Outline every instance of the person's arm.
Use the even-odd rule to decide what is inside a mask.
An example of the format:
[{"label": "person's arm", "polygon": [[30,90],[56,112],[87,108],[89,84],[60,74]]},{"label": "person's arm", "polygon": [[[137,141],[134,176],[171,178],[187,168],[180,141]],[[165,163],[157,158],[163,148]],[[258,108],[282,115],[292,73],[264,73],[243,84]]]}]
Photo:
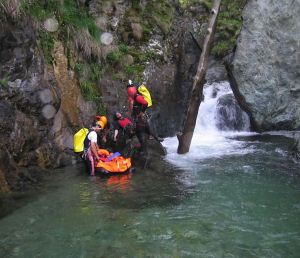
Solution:
[{"label": "person's arm", "polygon": [[113,140],[116,141],[117,141],[118,131],[118,129],[115,129],[114,132],[114,136]]},{"label": "person's arm", "polygon": [[133,108],[134,99],[130,97],[128,98],[129,102],[129,110],[130,112],[134,109]]}]

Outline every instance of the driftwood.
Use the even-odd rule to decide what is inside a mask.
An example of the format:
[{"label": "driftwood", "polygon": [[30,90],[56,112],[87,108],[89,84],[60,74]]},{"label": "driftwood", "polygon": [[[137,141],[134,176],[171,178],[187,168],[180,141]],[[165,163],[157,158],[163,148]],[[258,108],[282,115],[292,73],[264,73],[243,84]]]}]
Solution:
[{"label": "driftwood", "polygon": [[216,27],[217,19],[219,11],[221,0],[214,0],[213,5],[209,19],[209,23],[206,36],[204,41],[203,46],[202,52],[200,57],[196,75],[195,75],[190,99],[186,118],[182,134],[177,136],[179,141],[177,152],[181,154],[187,153],[189,150],[194,131],[195,126],[199,108],[201,102],[202,96],[203,87],[205,80],[205,75],[208,63],[208,59]]}]

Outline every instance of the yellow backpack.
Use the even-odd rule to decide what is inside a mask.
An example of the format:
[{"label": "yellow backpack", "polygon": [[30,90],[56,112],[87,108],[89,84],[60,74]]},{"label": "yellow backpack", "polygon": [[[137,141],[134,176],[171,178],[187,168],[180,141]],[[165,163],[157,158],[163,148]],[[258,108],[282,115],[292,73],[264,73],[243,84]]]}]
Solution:
[{"label": "yellow backpack", "polygon": [[139,94],[140,94],[145,98],[148,103],[148,107],[152,106],[152,101],[150,93],[146,86],[143,84],[139,86],[138,89]]},{"label": "yellow backpack", "polygon": [[74,152],[82,152],[84,149],[84,141],[89,131],[87,128],[83,128],[74,134],[73,141],[73,147]]}]

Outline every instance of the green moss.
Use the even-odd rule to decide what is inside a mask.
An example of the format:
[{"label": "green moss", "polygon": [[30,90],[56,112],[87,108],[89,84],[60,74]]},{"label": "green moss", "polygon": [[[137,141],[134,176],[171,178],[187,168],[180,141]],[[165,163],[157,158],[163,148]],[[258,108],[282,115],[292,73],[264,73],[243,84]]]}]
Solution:
[{"label": "green moss", "polygon": [[53,60],[52,52],[54,47],[54,39],[52,35],[46,31],[45,30],[41,30],[38,32],[39,38],[39,45],[43,52],[43,53],[46,63],[51,64],[52,64]]},{"label": "green moss", "polygon": [[127,75],[129,77],[140,77],[140,74],[144,71],[145,67],[144,65],[132,65],[130,66],[125,66],[123,70],[126,76]]},{"label": "green moss", "polygon": [[118,48],[120,52],[124,54],[128,54],[129,50],[129,47],[125,44],[120,44]]},{"label": "green moss", "polygon": [[106,57],[107,61],[111,63],[111,64],[115,64],[119,61],[120,61],[121,58],[123,54],[118,50],[117,51],[113,51],[108,53]]},{"label": "green moss", "polygon": [[79,80],[79,84],[81,91],[82,94],[85,100],[90,101],[96,101],[98,105],[102,105],[101,94],[98,89],[97,86],[99,82],[104,71],[104,69],[102,65],[94,61],[89,62],[89,63],[83,61],[75,64],[74,69]]},{"label": "green moss", "polygon": [[4,88],[8,88],[8,83],[10,78],[8,77],[3,77],[5,78],[1,78],[0,81],[0,86]]},{"label": "green moss", "polygon": [[151,30],[151,29],[148,24],[156,24],[162,31],[165,35],[168,33],[172,23],[174,11],[175,11],[174,6],[169,3],[168,1],[154,0],[153,1],[149,1],[146,6],[144,11],[142,13],[142,18],[143,24],[147,29],[144,31]]},{"label": "green moss", "polygon": [[28,14],[41,21],[54,16],[56,12],[58,6],[58,2],[55,0],[48,0],[46,5],[46,1],[42,1],[34,0],[30,1],[26,0],[22,0],[21,3],[21,10],[27,14]]},{"label": "green moss", "polygon": [[94,21],[90,16],[87,9],[82,7],[80,8],[76,7],[76,2],[72,0],[64,0],[63,5],[58,5],[59,8],[57,9],[58,13],[58,17],[61,24],[63,25],[72,26],[77,29],[87,28],[89,32],[93,38],[98,40],[100,35],[100,31],[98,27],[95,25]]},{"label": "green moss", "polygon": [[65,27],[71,27],[77,30],[81,29],[86,28],[94,39],[99,40],[100,32],[99,28],[95,25],[94,21],[88,13],[88,9],[84,7],[78,8],[75,0],[66,0],[62,1],[56,0],[48,0],[46,5],[45,2],[47,1],[33,0],[30,1],[26,0],[22,0],[21,5],[22,11],[40,21],[43,21],[48,18],[54,16],[58,19],[60,26],[60,31],[65,33]]},{"label": "green moss", "polygon": [[90,101],[99,101],[101,97],[101,96],[96,88],[96,84],[90,81],[80,80],[80,82],[79,83],[81,92],[85,100]]},{"label": "green moss", "polygon": [[212,53],[219,57],[223,57],[227,55],[233,49],[242,26],[242,19],[241,15],[243,7],[246,3],[246,0],[222,0],[221,5],[221,12],[219,13],[216,32],[215,38],[217,39],[217,42],[213,48]]},{"label": "green moss", "polygon": [[211,0],[202,0],[200,1],[203,7],[208,11],[210,11],[212,8],[213,4]]}]

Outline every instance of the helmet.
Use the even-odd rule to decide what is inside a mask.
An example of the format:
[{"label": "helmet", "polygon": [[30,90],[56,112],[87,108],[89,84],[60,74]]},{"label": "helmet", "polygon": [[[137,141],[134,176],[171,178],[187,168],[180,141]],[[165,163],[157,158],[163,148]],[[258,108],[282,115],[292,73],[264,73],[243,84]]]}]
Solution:
[{"label": "helmet", "polygon": [[133,98],[137,93],[137,89],[134,87],[131,87],[127,88],[127,93],[129,97]]},{"label": "helmet", "polygon": [[104,126],[104,128],[107,124],[107,117],[105,116],[100,116],[99,120],[103,122]]},{"label": "helmet", "polygon": [[104,124],[102,121],[97,121],[97,125],[101,127],[101,129],[103,129],[105,125]]},{"label": "helmet", "polygon": [[133,84],[131,79],[130,81],[129,79],[128,84],[128,85],[132,85]]}]

